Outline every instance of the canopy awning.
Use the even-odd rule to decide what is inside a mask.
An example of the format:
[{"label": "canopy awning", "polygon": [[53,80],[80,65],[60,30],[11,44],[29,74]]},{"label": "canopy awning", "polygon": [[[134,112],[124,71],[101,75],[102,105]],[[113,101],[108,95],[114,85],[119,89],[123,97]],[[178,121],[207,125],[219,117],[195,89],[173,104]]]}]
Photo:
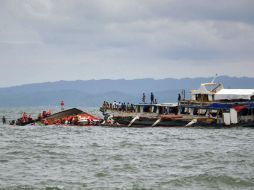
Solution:
[{"label": "canopy awning", "polygon": [[216,99],[214,100],[251,100],[251,99],[254,95],[254,89],[223,89],[221,90],[215,94],[214,98]]}]

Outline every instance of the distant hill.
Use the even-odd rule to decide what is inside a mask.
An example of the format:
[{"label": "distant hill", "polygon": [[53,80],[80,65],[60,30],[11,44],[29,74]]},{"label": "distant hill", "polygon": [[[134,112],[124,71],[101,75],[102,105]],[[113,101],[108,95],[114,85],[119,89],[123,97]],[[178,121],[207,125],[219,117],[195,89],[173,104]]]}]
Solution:
[{"label": "distant hill", "polygon": [[[66,105],[71,106],[99,106],[103,100],[112,101],[120,101],[136,103],[140,102],[143,91],[147,94],[147,98],[149,98],[149,93],[153,91],[159,102],[175,102],[177,98],[177,94],[184,88],[188,93],[192,89],[197,89],[202,82],[210,82],[213,78],[186,78],[180,79],[168,78],[159,80],[151,79],[142,79],[126,80],[122,79],[116,80],[103,79],[105,80],[67,81],[49,82],[34,84],[30,84],[5,88],[0,88],[0,106],[57,106],[61,100],[64,100]],[[242,77],[239,78],[235,77],[221,76],[216,79],[216,82],[223,83],[226,88],[254,88],[254,78]]]}]

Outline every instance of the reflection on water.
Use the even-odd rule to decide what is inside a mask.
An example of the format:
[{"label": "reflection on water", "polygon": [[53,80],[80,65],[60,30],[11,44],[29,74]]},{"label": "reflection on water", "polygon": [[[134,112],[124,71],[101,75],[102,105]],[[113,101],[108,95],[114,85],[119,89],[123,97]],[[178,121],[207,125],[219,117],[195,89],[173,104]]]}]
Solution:
[{"label": "reflection on water", "polygon": [[[0,187],[6,189],[18,189],[22,188],[35,189],[149,189],[252,189],[254,185],[254,130],[250,128],[213,129],[203,128],[119,128],[93,127],[81,127],[31,126],[17,127],[5,125],[0,125]],[[7,109],[1,108],[0,116],[5,115],[11,118],[17,118],[22,111],[27,111],[36,114],[45,108],[17,108]],[[99,114],[96,109],[87,109],[95,114]]]}]

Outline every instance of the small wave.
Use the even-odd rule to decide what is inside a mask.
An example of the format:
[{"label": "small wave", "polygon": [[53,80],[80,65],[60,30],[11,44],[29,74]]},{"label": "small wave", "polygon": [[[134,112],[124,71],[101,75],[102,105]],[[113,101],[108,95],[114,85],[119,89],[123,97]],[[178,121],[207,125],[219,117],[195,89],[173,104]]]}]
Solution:
[{"label": "small wave", "polygon": [[200,174],[202,175],[196,175],[188,177],[182,177],[170,181],[167,183],[175,186],[196,187],[209,187],[219,189],[220,189],[237,188],[235,187],[242,188],[253,187],[254,183],[252,180],[253,179],[248,180],[239,178],[240,177],[235,177],[227,175],[222,175],[216,176],[204,174]]},{"label": "small wave", "polygon": [[0,163],[7,163],[9,161],[7,160],[0,160]]},{"label": "small wave", "polygon": [[53,187],[46,187],[45,190],[63,190],[65,188],[62,186],[58,186],[60,187],[56,186],[51,186]]}]

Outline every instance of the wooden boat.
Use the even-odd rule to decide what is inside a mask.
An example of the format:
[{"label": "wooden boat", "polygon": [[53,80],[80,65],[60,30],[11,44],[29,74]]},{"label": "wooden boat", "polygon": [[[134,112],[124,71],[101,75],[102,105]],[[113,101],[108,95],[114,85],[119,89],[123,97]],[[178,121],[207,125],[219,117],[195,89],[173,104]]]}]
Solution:
[{"label": "wooden boat", "polygon": [[212,82],[210,83],[203,83],[198,90],[192,90],[190,100],[181,100],[177,103],[151,104],[142,104],[134,105],[132,111],[120,109],[103,104],[100,110],[104,115],[106,123],[116,126],[143,126],[141,127],[150,126],[154,127],[157,126],[189,126],[187,127],[196,126],[212,126],[216,127],[229,126],[249,126],[254,127],[254,89],[224,89],[223,85]]},{"label": "wooden boat", "polygon": [[131,112],[125,110],[111,109],[105,108],[105,106],[100,109],[105,118],[106,124],[116,126],[149,127],[154,127],[158,126],[163,127],[184,126],[190,122],[191,120],[192,119],[187,116],[183,116],[178,114],[178,107],[177,103],[165,103],[161,104],[141,104],[133,105],[135,109]]}]

